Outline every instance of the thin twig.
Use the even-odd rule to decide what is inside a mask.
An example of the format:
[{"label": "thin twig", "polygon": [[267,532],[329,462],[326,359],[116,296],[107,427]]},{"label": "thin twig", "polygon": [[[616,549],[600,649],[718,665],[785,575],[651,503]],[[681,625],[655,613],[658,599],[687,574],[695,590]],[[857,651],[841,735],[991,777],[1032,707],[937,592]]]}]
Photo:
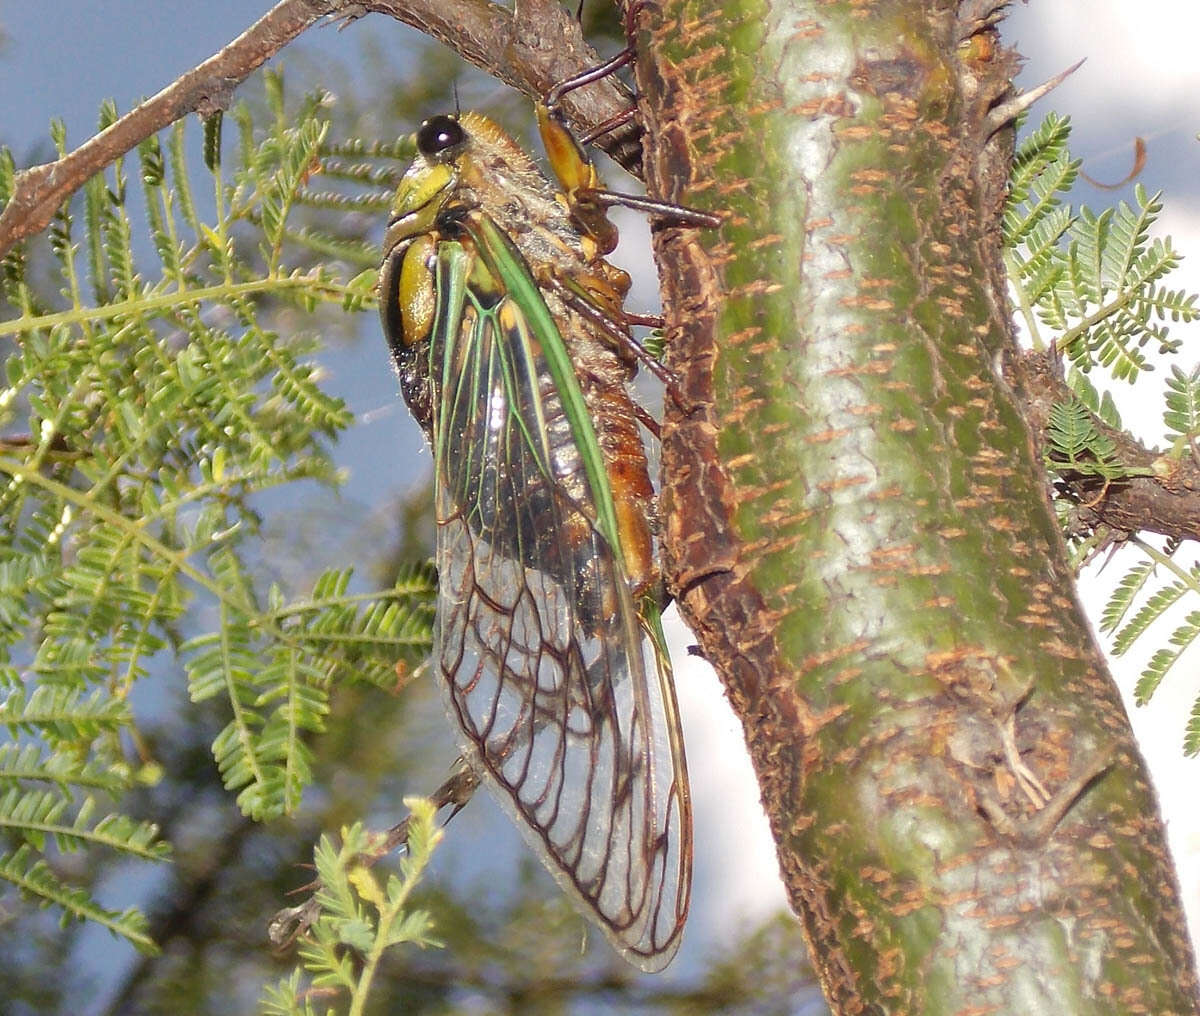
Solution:
[{"label": "thin twig", "polygon": [[[1105,527],[1118,533],[1153,532],[1175,539],[1200,539],[1200,466],[1191,455],[1164,453],[1146,447],[1129,434],[1104,422],[1097,414],[1091,413],[1092,425],[1115,445],[1114,460],[1129,474],[1114,480],[1099,480],[1095,474],[1071,469],[1067,463],[1055,464],[1055,471],[1075,504],[1076,524],[1094,530]],[[1051,351],[1028,351],[1012,361],[1023,416],[1040,441],[1045,443],[1052,408],[1056,404],[1069,402],[1074,398],[1063,377],[1061,364]]]},{"label": "thin twig", "polygon": [[[11,200],[0,214],[0,258],[15,244],[45,229],[58,207],[88,179],[136,147],[141,141],[194,111],[205,117],[230,106],[235,88],[304,30],[323,19],[358,18],[369,12],[386,14],[426,32],[484,70],[528,94],[543,96],[556,82],[598,61],[594,51],[583,42],[579,26],[554,0],[521,0],[514,11],[484,0],[332,0],[283,0],[226,46],[61,159],[18,172]],[[575,125],[593,127],[630,106],[630,93],[611,78],[571,94],[563,106]],[[641,153],[633,131],[606,139],[604,147],[623,164],[636,169]]]}]

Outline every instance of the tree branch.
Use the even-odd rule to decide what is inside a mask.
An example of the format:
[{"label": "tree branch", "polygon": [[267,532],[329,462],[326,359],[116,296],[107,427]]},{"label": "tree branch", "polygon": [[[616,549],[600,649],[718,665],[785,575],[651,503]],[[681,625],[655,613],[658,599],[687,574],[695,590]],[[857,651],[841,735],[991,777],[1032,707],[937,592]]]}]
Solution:
[{"label": "tree branch", "polygon": [[344,0],[284,0],[228,45],[80,146],[52,163],[36,166],[17,173],[14,193],[0,217],[0,257],[16,243],[46,228],[58,207],[88,179],[154,133],[193,111],[205,117],[229,106],[234,88],[280,49],[316,21],[346,6]]},{"label": "tree branch", "polygon": [[[460,0],[452,5],[444,2],[413,3],[396,0],[369,0],[361,5],[372,11],[386,13],[444,43],[464,59],[530,97],[543,97],[554,85],[600,62],[595,50],[583,40],[581,26],[557,0],[516,0],[511,11],[487,0]],[[575,127],[585,131],[621,114],[633,104],[633,95],[616,77],[608,77],[566,95],[561,106]],[[610,156],[635,175],[640,175],[640,128],[627,126],[607,134],[597,142]]]},{"label": "tree branch", "polygon": [[834,1012],[1073,1012],[1110,1011],[1196,1012],[1196,973],[1163,826],[1116,687],[1070,587],[1070,566],[1044,493],[1045,469],[995,358],[1009,351],[1012,323],[996,265],[1001,191],[992,185],[1007,136],[986,133],[988,98],[1005,95],[1012,60],[981,42],[960,48],[954,2],[898,0],[883,18],[820,0],[738,5],[713,0],[659,0],[639,6],[636,73],[646,128],[648,193],[725,217],[719,230],[656,230],[668,355],[681,398],[664,404],[661,508],[665,579],[743,724],[792,906],[801,917],[827,999]]},{"label": "tree branch", "polygon": [[[356,19],[370,12],[387,14],[440,40],[475,65],[528,94],[542,96],[554,84],[599,61],[594,51],[584,43],[579,25],[554,0],[518,0],[514,12],[486,0],[461,0],[455,3],[419,0],[283,0],[233,41],[73,151],[55,161],[18,172],[12,198],[0,215],[0,258],[16,243],[45,229],[59,206],[89,178],[137,146],[141,141],[193,111],[204,117],[229,107],[236,86],[303,31],[324,18]],[[607,79],[591,87],[570,93],[563,104],[567,115],[578,127],[593,127],[629,107],[632,98],[616,79]],[[621,163],[635,172],[641,158],[636,129],[627,129],[600,144]]]},{"label": "tree branch", "polygon": [[[1133,470],[1152,470],[1152,475],[1130,477],[1111,482],[1093,474],[1058,472],[1079,505],[1077,521],[1092,530],[1104,526],[1118,533],[1152,532],[1178,539],[1200,539],[1200,464],[1194,455],[1184,455],[1164,468],[1168,460],[1160,453],[1147,448],[1125,431],[1114,429],[1093,414],[1094,426],[1115,443],[1118,463]],[[1070,402],[1074,397],[1063,378],[1060,361],[1053,354],[1029,352],[1017,359],[1023,414],[1035,435],[1045,435],[1052,405]]]}]

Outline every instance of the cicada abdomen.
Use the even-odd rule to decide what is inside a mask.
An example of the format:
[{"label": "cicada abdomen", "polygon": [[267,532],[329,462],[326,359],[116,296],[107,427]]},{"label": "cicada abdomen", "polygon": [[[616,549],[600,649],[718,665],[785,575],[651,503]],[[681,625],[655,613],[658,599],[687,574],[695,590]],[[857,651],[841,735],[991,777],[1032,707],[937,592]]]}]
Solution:
[{"label": "cicada abdomen", "polygon": [[626,958],[648,971],[664,967],[678,947],[690,895],[691,817],[684,757],[668,663],[647,633],[657,632],[657,618],[640,617],[637,604],[654,580],[652,533],[653,493],[628,385],[634,367],[609,334],[626,329],[620,312],[629,277],[603,259],[614,239],[601,211],[571,206],[509,137],[483,116],[468,114],[427,120],[417,135],[418,157],[401,181],[387,233],[380,285],[381,315],[405,398],[434,448],[439,582],[433,656],[467,757],[500,798],[547,867]]}]

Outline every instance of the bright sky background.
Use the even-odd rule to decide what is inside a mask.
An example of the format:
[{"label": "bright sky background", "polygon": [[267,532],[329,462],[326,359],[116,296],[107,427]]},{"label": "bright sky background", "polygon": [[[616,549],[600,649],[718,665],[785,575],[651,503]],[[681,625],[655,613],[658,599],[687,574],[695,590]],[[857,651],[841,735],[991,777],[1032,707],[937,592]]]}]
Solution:
[{"label": "bright sky background", "polygon": [[[1200,126],[1200,64],[1194,53],[1200,33],[1200,5],[1191,0],[1091,0],[1073,3],[1044,1],[1015,6],[1005,34],[1029,59],[1022,81],[1028,88],[1086,56],[1085,65],[1033,112],[1055,108],[1073,119],[1072,149],[1092,177],[1106,181],[1122,179],[1130,168],[1135,135],[1148,141],[1148,163],[1139,180],[1150,190],[1166,190],[1166,213],[1160,223],[1182,252],[1196,251],[1172,285],[1200,290],[1200,185],[1195,135]],[[111,95],[123,111],[215,51],[269,6],[245,0],[213,0],[201,5],[144,0],[107,4],[46,0],[39,4],[0,2],[0,23],[9,39],[0,54],[0,139],[23,157],[38,138],[44,140],[51,115],[65,119],[73,143],[91,133],[100,99]],[[707,947],[743,922],[752,923],[782,905],[772,846],[735,719],[726,706],[714,676],[693,657],[675,656],[696,802],[697,886],[685,950]],[[1180,748],[1185,717],[1200,688],[1194,659],[1177,669],[1149,708],[1130,711],[1159,788],[1194,927],[1200,926],[1200,836],[1196,800],[1200,761],[1182,759]],[[402,474],[411,467],[398,461],[391,480],[378,448],[394,445],[400,433],[418,453],[420,440],[407,424],[381,344],[365,343],[364,360],[339,379],[363,421],[352,435],[351,454],[361,467],[351,481],[350,495],[365,500],[387,496],[407,485]],[[328,28],[309,33],[302,43],[351,61],[365,31],[400,49],[407,31],[374,15],[339,34]],[[1123,691],[1131,689],[1143,659],[1115,665]],[[1083,192],[1079,198],[1101,206],[1129,193]],[[1161,423],[1152,416],[1142,424],[1143,437],[1154,441]],[[1117,561],[1096,584],[1104,587],[1123,573]],[[1121,408],[1135,428],[1138,407],[1126,398]],[[1104,598],[1089,594],[1086,601],[1096,617]],[[1195,342],[1200,336],[1195,326],[1177,332]],[[643,290],[634,300],[643,306],[648,298]],[[1159,400],[1146,398],[1151,415]]]}]

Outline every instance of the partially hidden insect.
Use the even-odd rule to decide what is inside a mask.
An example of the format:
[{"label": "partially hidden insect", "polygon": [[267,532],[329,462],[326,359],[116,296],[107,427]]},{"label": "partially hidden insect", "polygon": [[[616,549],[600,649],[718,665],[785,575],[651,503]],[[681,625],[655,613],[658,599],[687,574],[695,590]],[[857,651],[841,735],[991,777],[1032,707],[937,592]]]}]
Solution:
[{"label": "partially hidden insect", "polygon": [[439,581],[432,661],[466,758],[495,793],[539,857],[579,908],[629,961],[648,972],[664,968],[678,948],[691,894],[691,806],[676,702],[654,592],[653,493],[634,406],[627,389],[636,362],[613,338],[629,334],[622,306],[630,278],[605,260],[616,234],[593,195],[597,174],[569,131],[543,108],[538,121],[562,190],[556,189],[517,144],[489,119],[473,113],[433,117],[415,136],[418,155],[399,185],[385,236],[379,311],[406,401],[433,447]]}]

